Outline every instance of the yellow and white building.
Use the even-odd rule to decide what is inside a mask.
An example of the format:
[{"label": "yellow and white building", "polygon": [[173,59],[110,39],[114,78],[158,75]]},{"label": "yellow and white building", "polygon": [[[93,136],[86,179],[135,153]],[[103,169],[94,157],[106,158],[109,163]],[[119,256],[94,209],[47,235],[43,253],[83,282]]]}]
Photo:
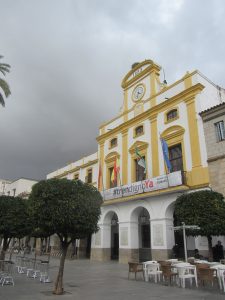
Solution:
[{"label": "yellow and white building", "polygon": [[[133,260],[164,259],[171,255],[171,250],[175,243],[173,227],[174,223],[174,203],[178,195],[185,192],[209,187],[209,180],[206,147],[202,121],[198,113],[225,101],[225,95],[220,92],[217,86],[210,81],[197,70],[191,73],[187,72],[182,78],[170,85],[160,79],[160,66],[151,60],[146,60],[140,63],[135,63],[122,81],[122,86],[124,98],[122,110],[118,116],[100,126],[97,152],[47,175],[47,178],[59,178],[80,179],[93,184],[97,187],[99,170],[101,168],[100,188],[104,200],[101,217],[99,223],[100,230],[91,237],[91,259],[103,260],[118,259],[121,263]],[[161,146],[160,137],[168,143],[172,172],[167,175]],[[120,172],[114,187],[111,181],[111,176],[115,159],[119,160]],[[136,148],[146,162],[146,173],[143,172],[143,168],[138,165]],[[201,241],[190,238],[187,243],[190,250],[200,246]]]}]

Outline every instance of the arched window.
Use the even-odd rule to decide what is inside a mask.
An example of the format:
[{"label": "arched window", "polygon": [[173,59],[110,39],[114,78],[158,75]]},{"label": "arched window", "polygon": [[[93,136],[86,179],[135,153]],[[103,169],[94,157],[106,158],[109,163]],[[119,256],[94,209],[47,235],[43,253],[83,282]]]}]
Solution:
[{"label": "arched window", "polygon": [[173,109],[167,113],[167,121],[169,121],[178,117],[178,113],[177,109]]},{"label": "arched window", "polygon": [[138,136],[143,134],[144,132],[144,130],[143,125],[141,125],[135,128],[135,136]]},{"label": "arched window", "polygon": [[110,142],[110,148],[116,147],[117,145],[117,138],[113,138]]}]

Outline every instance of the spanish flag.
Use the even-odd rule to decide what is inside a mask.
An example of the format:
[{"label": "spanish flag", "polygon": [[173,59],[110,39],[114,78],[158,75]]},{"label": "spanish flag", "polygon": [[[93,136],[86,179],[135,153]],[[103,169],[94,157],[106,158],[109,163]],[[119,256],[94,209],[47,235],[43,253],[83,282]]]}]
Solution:
[{"label": "spanish flag", "polygon": [[102,173],[101,162],[99,162],[99,166],[98,181],[98,190],[102,190]]},{"label": "spanish flag", "polygon": [[114,163],[113,170],[111,176],[111,183],[112,181],[115,185],[117,182],[118,173],[120,172],[120,163],[118,158],[116,158]]}]

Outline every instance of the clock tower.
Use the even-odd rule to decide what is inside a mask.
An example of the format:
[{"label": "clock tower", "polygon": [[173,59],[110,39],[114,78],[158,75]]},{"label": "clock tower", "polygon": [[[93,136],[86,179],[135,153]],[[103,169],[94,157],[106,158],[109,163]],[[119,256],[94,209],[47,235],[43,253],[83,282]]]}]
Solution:
[{"label": "clock tower", "polygon": [[162,89],[162,84],[159,79],[160,71],[161,67],[155,63],[151,60],[146,60],[140,63],[133,63],[132,68],[123,79],[121,85],[124,91],[124,99],[123,112],[125,116],[124,121],[127,121],[129,112],[134,111],[134,116],[135,116],[143,112],[143,111],[152,107],[155,105],[155,100],[154,96]]}]

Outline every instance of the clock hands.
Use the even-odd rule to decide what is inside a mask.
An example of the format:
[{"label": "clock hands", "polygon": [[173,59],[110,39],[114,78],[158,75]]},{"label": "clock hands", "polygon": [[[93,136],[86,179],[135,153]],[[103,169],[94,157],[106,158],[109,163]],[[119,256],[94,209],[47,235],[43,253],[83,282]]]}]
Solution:
[{"label": "clock hands", "polygon": [[139,90],[137,90],[137,95],[136,95],[138,99],[140,97],[138,96],[142,94],[142,89],[141,91]]},{"label": "clock hands", "polygon": [[140,99],[141,99],[144,94],[144,88],[141,86],[139,86],[135,88],[134,92],[133,97],[136,101]]}]

